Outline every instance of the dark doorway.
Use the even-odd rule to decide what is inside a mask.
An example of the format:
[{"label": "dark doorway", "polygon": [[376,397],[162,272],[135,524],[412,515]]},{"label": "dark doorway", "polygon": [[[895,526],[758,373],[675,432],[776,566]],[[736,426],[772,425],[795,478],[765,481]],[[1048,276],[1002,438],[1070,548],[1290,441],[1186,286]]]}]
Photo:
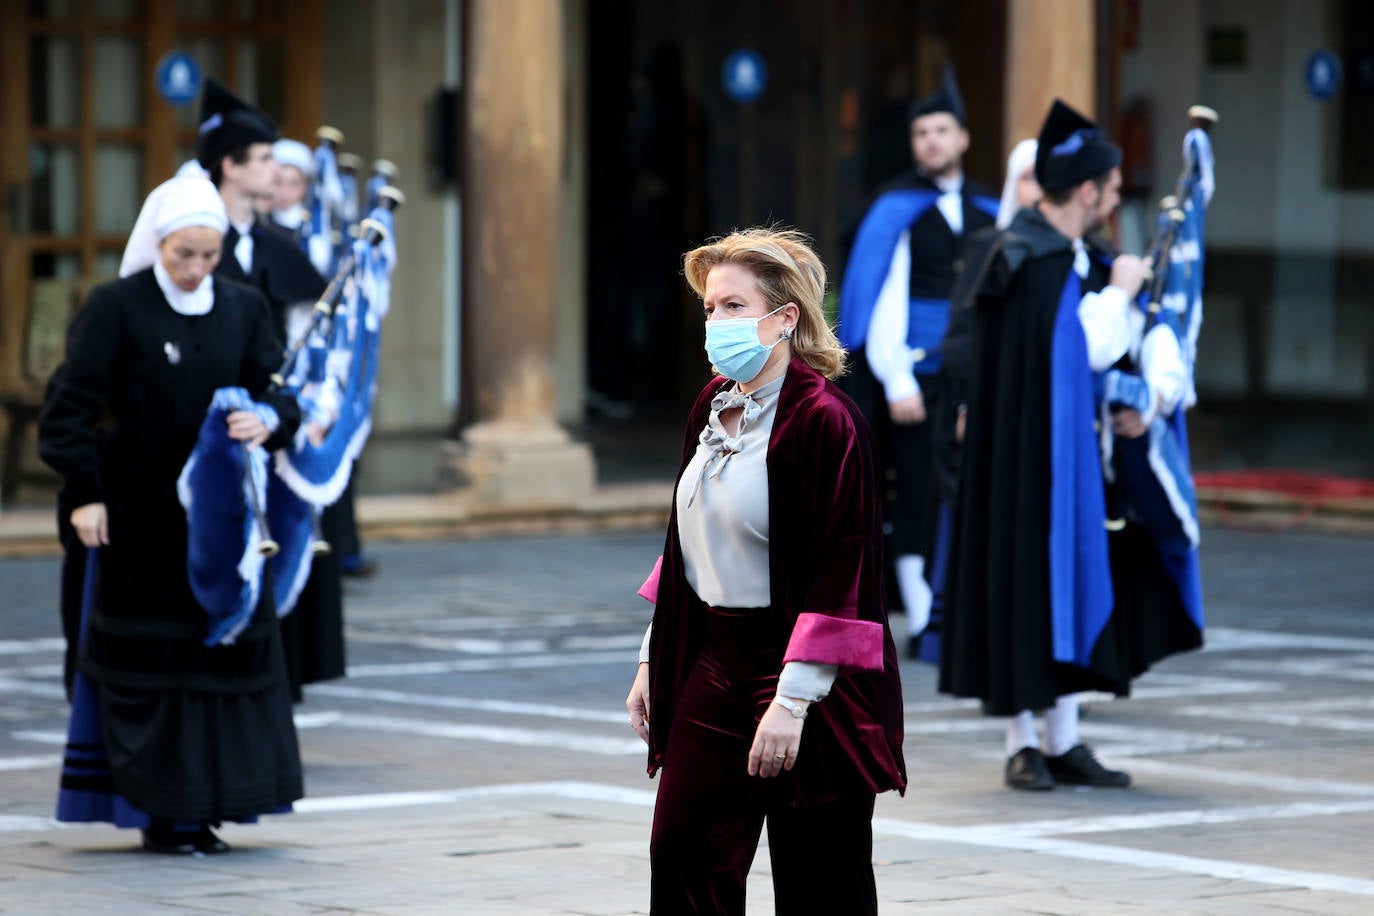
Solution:
[{"label": "dark doorway", "polygon": [[[875,187],[910,166],[904,112],[912,96],[935,87],[946,60],[955,62],[968,103],[975,140],[967,166],[972,178],[1000,184],[1003,0],[953,0],[916,4],[906,0],[798,0],[785,4],[757,4],[726,0],[669,5],[648,0],[600,0],[587,4],[589,74],[588,419],[678,422],[710,370],[702,350],[700,310],[681,278],[680,257],[687,248],[737,227],[776,222],[812,234],[837,290],[846,240]],[[728,93],[722,71],[731,53],[748,49],[764,64],[764,91],[749,102]]]}]

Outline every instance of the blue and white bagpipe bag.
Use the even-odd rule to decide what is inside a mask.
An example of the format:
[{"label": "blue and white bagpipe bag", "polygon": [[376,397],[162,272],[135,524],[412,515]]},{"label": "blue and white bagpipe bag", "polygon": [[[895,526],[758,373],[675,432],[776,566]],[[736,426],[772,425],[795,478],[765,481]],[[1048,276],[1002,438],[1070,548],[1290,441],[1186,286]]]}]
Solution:
[{"label": "blue and white bagpipe bag", "polygon": [[302,413],[302,425],[291,445],[278,451],[268,481],[266,502],[270,531],[281,550],[271,559],[277,611],[282,616],[292,611],[309,577],[315,538],[315,514],[337,501],[347,486],[354,463],[371,431],[371,406],[375,394],[382,320],[389,308],[390,280],[397,256],[393,240],[394,216],[381,206],[369,216],[386,231],[376,246],[363,239],[352,239],[352,269],[344,283],[340,303],[326,327],[316,327],[289,371],[284,389],[297,397]]},{"label": "blue and white bagpipe bag", "polygon": [[261,552],[261,529],[250,507],[265,505],[268,482],[267,452],[260,446],[249,448],[228,436],[227,415],[240,410],[254,411],[270,429],[279,421],[273,408],[255,402],[241,386],[216,389],[192,452],[178,480],[178,497],[188,516],[188,577],[193,595],[209,617],[204,643],[208,646],[232,643],[251,621],[259,602],[265,558]]},{"label": "blue and white bagpipe bag", "polygon": [[[346,487],[353,464],[370,431],[370,410],[375,391],[382,319],[389,307],[390,277],[396,260],[392,212],[380,207],[370,217],[385,229],[384,240],[375,246],[363,240],[352,241],[354,259],[330,325],[313,333],[288,371],[285,389],[300,400],[304,422],[292,445],[279,451],[271,469],[263,447],[248,448],[228,437],[226,417],[235,410],[254,410],[270,428],[279,421],[271,408],[253,401],[245,389],[234,387],[216,390],[192,453],[178,481],[178,492],[188,518],[188,576],[193,594],[208,616],[205,645],[231,644],[253,618],[261,596],[264,565],[271,563],[278,616],[291,612],[310,574],[316,512],[336,501]],[[264,528],[253,507],[264,507],[267,530],[280,549],[269,561],[260,550]],[[310,440],[307,423],[325,432],[317,443]]]},{"label": "blue and white bagpipe bag", "polygon": [[[1203,309],[1202,297],[1206,209],[1214,190],[1214,162],[1209,138],[1205,130],[1194,128],[1185,136],[1183,149],[1185,166],[1177,198],[1183,219],[1173,229],[1158,303],[1151,303],[1151,289],[1143,290],[1136,303],[1144,317],[1135,372],[1116,368],[1101,374],[1102,444],[1104,472],[1127,519],[1144,527],[1153,537],[1192,617],[1202,627],[1197,551],[1200,536],[1185,413],[1197,402],[1194,373]],[[1140,344],[1151,333],[1173,334],[1186,378],[1180,400],[1171,411],[1157,410],[1157,395],[1148,384],[1150,350]],[[1133,441],[1112,434],[1111,408],[1132,407],[1150,421],[1147,434]],[[1168,212],[1161,214],[1158,238],[1169,238]]]}]

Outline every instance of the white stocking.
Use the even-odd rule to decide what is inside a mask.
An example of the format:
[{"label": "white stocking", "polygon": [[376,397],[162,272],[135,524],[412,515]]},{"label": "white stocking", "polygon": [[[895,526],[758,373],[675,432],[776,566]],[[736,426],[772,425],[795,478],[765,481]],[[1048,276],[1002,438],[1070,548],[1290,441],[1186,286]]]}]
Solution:
[{"label": "white stocking", "polygon": [[1044,752],[1049,756],[1061,756],[1079,743],[1079,699],[1077,694],[1068,694],[1058,698],[1054,707],[1045,710],[1044,715],[1046,730]]},{"label": "white stocking", "polygon": [[1026,710],[1008,719],[1006,726],[1006,753],[1008,757],[1014,756],[1020,750],[1027,747],[1035,748],[1038,744],[1031,711]]},{"label": "white stocking", "polygon": [[908,622],[908,634],[914,636],[924,632],[929,622],[933,597],[932,592],[924,577],[924,557],[917,555],[902,555],[895,558],[895,566],[898,585]]}]

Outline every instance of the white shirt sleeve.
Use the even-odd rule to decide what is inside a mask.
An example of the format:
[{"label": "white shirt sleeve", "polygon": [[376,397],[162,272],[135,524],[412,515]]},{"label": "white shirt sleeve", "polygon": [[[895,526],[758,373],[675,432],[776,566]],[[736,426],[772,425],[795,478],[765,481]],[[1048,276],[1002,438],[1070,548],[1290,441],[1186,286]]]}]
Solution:
[{"label": "white shirt sleeve", "polygon": [[865,343],[866,357],[874,376],[882,383],[887,401],[892,402],[913,396],[921,391],[913,371],[911,350],[906,346],[910,303],[910,254],[909,231],[903,231],[897,241],[887,275],[871,315]]},{"label": "white shirt sleeve", "polygon": [[1139,362],[1143,377],[1159,405],[1159,412],[1165,416],[1171,415],[1182,401],[1188,389],[1188,375],[1177,336],[1170,328],[1157,324],[1145,337],[1142,343]]},{"label": "white shirt sleeve", "polygon": [[834,665],[799,661],[792,661],[785,664],[778,680],[777,695],[799,700],[815,702],[825,698],[829,693],[838,672],[838,666]]},{"label": "white shirt sleeve", "polygon": [[1125,291],[1117,287],[1107,286],[1099,293],[1088,293],[1081,300],[1078,309],[1078,316],[1086,338],[1089,364],[1092,371],[1102,371],[1109,368],[1126,354],[1131,342],[1131,330],[1128,318],[1130,303]]},{"label": "white shirt sleeve", "polygon": [[652,620],[646,629],[641,645],[638,659],[640,663],[646,663],[650,661],[649,649],[652,630]]}]

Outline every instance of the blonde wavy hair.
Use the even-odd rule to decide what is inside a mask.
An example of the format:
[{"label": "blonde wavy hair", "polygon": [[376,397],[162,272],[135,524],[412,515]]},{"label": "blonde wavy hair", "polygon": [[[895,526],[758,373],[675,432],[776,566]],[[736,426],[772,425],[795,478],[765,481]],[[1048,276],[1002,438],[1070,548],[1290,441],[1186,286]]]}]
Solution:
[{"label": "blonde wavy hair", "polygon": [[826,322],[822,304],[826,285],[826,268],[812,248],[810,238],[800,231],[776,227],[759,227],[735,231],[686,253],[683,262],[687,282],[698,297],[703,298],[709,271],[720,264],[733,264],[747,269],[756,277],[759,288],[770,310],[792,303],[798,307],[799,317],[791,342],[793,354],[831,380],[844,374],[846,355],[833,330]]}]

